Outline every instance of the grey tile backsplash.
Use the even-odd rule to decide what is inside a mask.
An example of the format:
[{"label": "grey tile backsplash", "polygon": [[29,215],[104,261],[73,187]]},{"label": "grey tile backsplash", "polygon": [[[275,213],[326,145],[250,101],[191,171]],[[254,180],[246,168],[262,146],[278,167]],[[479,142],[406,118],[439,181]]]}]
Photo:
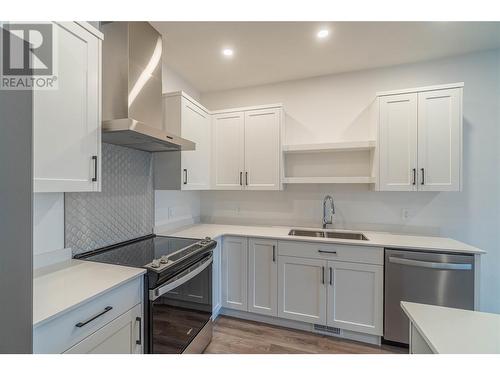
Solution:
[{"label": "grey tile backsplash", "polygon": [[73,255],[152,233],[154,222],[154,199],[152,165],[152,154],[145,152],[103,143],[102,148],[102,191],[98,193],[65,193],[65,246],[72,248]]}]

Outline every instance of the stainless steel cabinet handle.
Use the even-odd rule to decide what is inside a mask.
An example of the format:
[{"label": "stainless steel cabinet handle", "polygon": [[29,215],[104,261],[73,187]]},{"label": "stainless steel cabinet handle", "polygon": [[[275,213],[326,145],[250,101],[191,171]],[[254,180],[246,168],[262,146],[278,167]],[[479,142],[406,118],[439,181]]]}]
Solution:
[{"label": "stainless steel cabinet handle", "polygon": [[333,254],[337,254],[337,251],[333,251],[323,250],[319,249],[318,252],[321,253]]},{"label": "stainless steel cabinet handle", "polygon": [[136,317],[136,320],[139,324],[139,339],[135,341],[137,345],[142,345],[142,321],[141,317]]},{"label": "stainless steel cabinet handle", "polygon": [[248,187],[248,172],[245,172],[245,182]]},{"label": "stainless steel cabinet handle", "polygon": [[242,183],[242,172],[240,171],[239,179],[240,185],[240,186],[244,185]]},{"label": "stainless steel cabinet handle", "polygon": [[329,284],[332,285],[333,285],[333,271],[332,267],[329,267]]},{"label": "stainless steel cabinet handle", "polygon": [[325,284],[325,268],[326,267],[322,266],[322,284]]},{"label": "stainless steel cabinet handle", "polygon": [[92,156],[92,158],[94,162],[94,177],[92,179],[93,182],[97,182],[98,170],[98,160],[96,155]]},{"label": "stainless steel cabinet handle", "polygon": [[273,245],[272,248],[273,254],[272,252],[273,262],[277,261],[276,260],[276,256],[275,247],[277,246]]},{"label": "stainless steel cabinet handle", "polygon": [[412,259],[403,258],[391,256],[389,258],[389,262],[392,263],[410,266],[426,268],[446,270],[472,270],[472,264],[466,263],[445,263],[425,261]]},{"label": "stainless steel cabinet handle", "polygon": [[413,177],[412,185],[416,185],[416,168],[414,168],[412,169]]},{"label": "stainless steel cabinet handle", "polygon": [[425,183],[425,172],[424,168],[421,168],[422,179],[421,180],[421,185],[424,185]]},{"label": "stainless steel cabinet handle", "polygon": [[87,321],[80,322],[75,325],[76,327],[80,328],[84,326],[98,318],[111,310],[112,310],[112,308],[111,306],[107,306],[103,311],[86,320]]},{"label": "stainless steel cabinet handle", "polygon": [[184,175],[184,179],[183,184],[187,184],[188,177],[188,173],[187,169],[183,169]]}]

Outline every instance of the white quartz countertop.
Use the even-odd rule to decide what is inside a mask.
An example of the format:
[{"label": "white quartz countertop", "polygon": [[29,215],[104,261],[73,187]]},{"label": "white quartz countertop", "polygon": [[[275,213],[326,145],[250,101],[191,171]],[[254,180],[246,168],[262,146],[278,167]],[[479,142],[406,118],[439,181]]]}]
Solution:
[{"label": "white quartz countertop", "polygon": [[144,269],[77,260],[72,260],[36,270],[33,282],[33,323],[35,327],[64,313],[100,295],[145,273]]},{"label": "white quartz countertop", "polygon": [[488,313],[421,304],[402,301],[401,304],[402,309],[434,353],[443,354],[500,354],[500,315]]},{"label": "white quartz countertop", "polygon": [[[313,242],[346,244],[364,246],[384,247],[389,248],[452,252],[475,254],[479,254],[486,253],[482,250],[477,248],[450,238],[408,235],[395,234],[383,232],[357,231],[363,233],[368,239],[367,241],[295,236],[287,235],[292,227],[271,226],[248,226],[213,224],[196,224],[191,226],[176,230],[168,231],[160,231],[156,234],[163,235],[170,235],[191,238],[200,238],[209,237],[214,238],[225,235],[243,236],[265,238],[272,238],[282,240],[288,240]],[[309,229],[307,228],[293,227],[299,229]],[[340,231],[349,232],[345,230],[338,230]],[[313,228],[315,231],[319,228]]]}]

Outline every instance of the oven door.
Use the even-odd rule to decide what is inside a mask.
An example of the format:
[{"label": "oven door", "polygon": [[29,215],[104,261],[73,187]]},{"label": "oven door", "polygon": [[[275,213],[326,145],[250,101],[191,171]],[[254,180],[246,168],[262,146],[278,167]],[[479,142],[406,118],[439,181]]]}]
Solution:
[{"label": "oven door", "polygon": [[149,299],[150,331],[149,343],[150,353],[157,354],[177,354],[197,350],[202,351],[211,338],[212,294],[212,254],[210,254],[155,289],[150,291]]}]

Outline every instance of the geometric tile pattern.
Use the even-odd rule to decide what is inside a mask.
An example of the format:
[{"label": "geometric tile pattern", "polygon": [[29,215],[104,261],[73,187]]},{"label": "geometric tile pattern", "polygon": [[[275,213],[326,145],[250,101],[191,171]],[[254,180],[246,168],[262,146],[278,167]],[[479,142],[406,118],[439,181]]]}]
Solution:
[{"label": "geometric tile pattern", "polygon": [[152,163],[152,154],[147,152],[132,149],[109,144],[102,143],[102,191],[85,193],[65,193],[65,246],[72,248],[73,255],[142,236],[152,233],[154,224],[154,201]]}]

